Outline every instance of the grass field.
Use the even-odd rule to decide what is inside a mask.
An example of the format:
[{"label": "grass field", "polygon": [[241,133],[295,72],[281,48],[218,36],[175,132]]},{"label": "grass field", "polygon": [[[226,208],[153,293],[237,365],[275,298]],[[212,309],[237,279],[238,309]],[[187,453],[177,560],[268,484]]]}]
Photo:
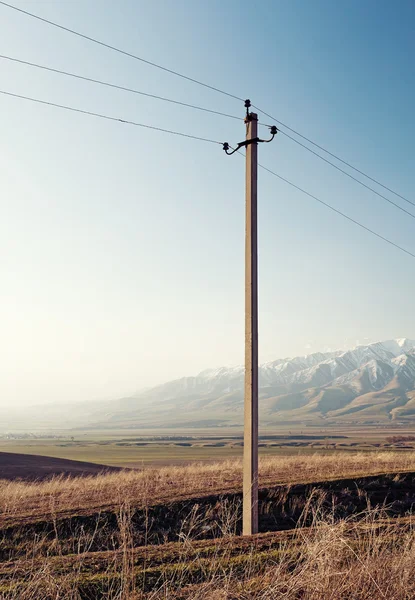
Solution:
[{"label": "grass field", "polygon": [[415,538],[412,514],[415,480],[415,453],[411,451],[377,451],[365,452],[330,452],[307,455],[263,457],[260,462],[260,535],[240,538],[241,514],[241,460],[229,460],[213,464],[157,467],[82,478],[57,478],[43,482],[0,482],[0,600],[255,600],[338,600],[368,600],[372,599],[407,600],[415,596]]},{"label": "grass field", "polygon": [[[73,511],[92,514],[101,508],[116,507],[121,502],[127,502],[136,508],[180,500],[187,500],[212,494],[222,494],[239,492],[242,486],[242,464],[239,459],[219,463],[182,466],[155,467],[142,470],[135,470],[84,478],[56,478],[49,481],[28,483],[19,481],[3,482],[0,487],[0,524],[6,524],[21,517],[38,520],[51,517],[52,511],[55,516]],[[276,457],[265,457],[260,460],[260,485],[267,487],[279,484],[308,483],[339,479],[354,479],[364,476],[415,471],[415,452],[384,452],[356,453],[334,452],[330,454]]]},{"label": "grass field", "polygon": [[[152,436],[123,431],[113,435],[82,432],[67,438],[1,439],[0,451],[12,451],[23,457],[26,453],[141,468],[85,477],[56,477],[42,481],[0,481],[0,600],[261,600],[412,600],[415,596],[415,523],[412,514],[415,503],[415,455],[413,439],[387,431],[360,434],[350,431],[335,438],[289,432],[265,436],[261,438],[259,511],[261,533],[252,537],[241,537],[242,439],[233,433],[215,437],[206,432],[180,438],[163,434]],[[31,460],[39,467],[40,459]]]},{"label": "grass field", "polygon": [[132,467],[139,467],[143,464],[162,464],[224,459],[238,457],[243,453],[241,447],[221,447],[217,448],[189,446],[185,447],[166,443],[161,444],[153,443],[147,446],[119,445],[123,442],[108,442],[82,441],[74,443],[44,440],[33,440],[33,442],[14,441],[10,443],[0,443],[0,452],[11,452],[46,456],[91,462],[113,466]]}]

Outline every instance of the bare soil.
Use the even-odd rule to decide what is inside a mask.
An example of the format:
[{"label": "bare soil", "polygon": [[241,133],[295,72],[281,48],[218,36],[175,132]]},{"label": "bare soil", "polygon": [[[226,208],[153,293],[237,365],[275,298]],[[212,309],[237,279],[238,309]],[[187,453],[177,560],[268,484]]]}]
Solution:
[{"label": "bare soil", "polygon": [[44,480],[58,475],[67,476],[74,476],[78,477],[96,475],[102,474],[106,472],[115,472],[121,470],[120,468],[79,461],[48,457],[36,455],[0,452],[0,479],[4,479],[12,481],[17,479],[29,481],[38,480]]}]

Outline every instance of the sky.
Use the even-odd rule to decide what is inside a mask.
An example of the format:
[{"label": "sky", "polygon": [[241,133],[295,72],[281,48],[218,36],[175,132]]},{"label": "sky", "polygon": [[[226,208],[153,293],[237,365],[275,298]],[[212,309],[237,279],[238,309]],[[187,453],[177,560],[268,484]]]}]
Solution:
[{"label": "sky", "polygon": [[[237,155],[227,157],[220,146],[45,106],[0,94],[0,407],[116,398],[173,378],[195,374],[206,368],[244,362],[244,160]],[[295,129],[414,202],[415,5],[412,0],[342,0],[259,0],[255,3],[240,0],[135,0],[12,1],[14,5],[252,102],[285,124]],[[369,234],[261,169],[258,184],[259,220],[259,322],[260,362],[396,337],[415,338],[414,300],[415,294],[414,259]],[[0,53],[237,116],[244,117],[243,103],[80,38],[0,5]],[[232,144],[244,140],[245,123],[81,81],[0,59],[1,90]],[[415,254],[414,220],[279,134],[272,143],[259,146],[259,162]],[[377,186],[377,190],[415,214],[415,208]],[[275,123],[260,113],[260,123]]]}]

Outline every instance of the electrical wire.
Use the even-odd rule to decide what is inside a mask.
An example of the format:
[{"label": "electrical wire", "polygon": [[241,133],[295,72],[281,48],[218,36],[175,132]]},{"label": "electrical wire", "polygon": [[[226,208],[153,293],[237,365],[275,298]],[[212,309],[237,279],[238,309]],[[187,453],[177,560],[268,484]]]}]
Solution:
[{"label": "electrical wire", "polygon": [[[322,160],[326,163],[330,165],[334,168],[353,180],[368,190],[372,192],[406,214],[415,219],[415,215],[388,198],[373,188],[367,185],[363,182],[352,175],[343,169],[319,154],[282,130],[279,131],[284,134],[284,135]],[[415,207],[415,203],[407,201]]]},{"label": "electrical wire", "polygon": [[122,86],[108,82],[103,81],[58,69],[12,57],[5,55],[0,55],[0,59],[3,59],[39,69],[63,75],[85,81],[136,94],[151,98],[160,100],[186,107],[238,120],[244,120],[243,117],[239,117],[218,111],[172,99],[148,93],[131,88]]},{"label": "electrical wire", "polygon": [[[0,4],[82,38],[140,61],[144,63],[232,98],[243,101],[240,97],[165,67],[81,33],[0,0]],[[89,115],[132,125],[143,127],[189,138],[212,143],[221,144],[217,141],[134,122],[96,113],[28,97],[0,90],[2,94]],[[362,175],[415,207],[415,204],[400,194],[396,192],[339,157],[274,117],[257,106],[251,105],[257,110],[300,137]],[[262,168],[313,199],[387,243],[415,258],[414,254],[402,247],[367,227],[325,202],[264,166],[258,165]],[[392,204],[415,219],[415,216],[351,175],[287,134],[281,132],[301,146],[376,194]],[[79,76],[81,78],[112,87],[117,87],[138,93],[140,92]],[[42,67],[33,63],[25,63],[34,66]],[[62,72],[64,74],[77,77],[73,74]],[[201,109],[201,107],[186,105],[190,107]],[[160,99],[171,101],[170,99],[158,97]],[[225,115],[232,118],[237,118],[230,115]],[[208,112],[213,112],[207,109]]]},{"label": "electrical wire", "polygon": [[[11,9],[70,33],[104,47],[174,75],[242,102],[244,99],[226,91],[193,78],[133,54],[67,27],[15,6],[2,0],[0,0],[0,4]],[[324,152],[388,191],[411,205],[415,206],[414,202],[377,180],[312,140],[271,115],[258,106],[252,105],[252,107],[273,120],[293,133]],[[343,173],[354,178],[335,165],[296,140],[303,147]],[[372,191],[375,191],[356,178],[355,181],[366,187]],[[393,204],[402,210],[403,209],[382,195],[377,194]],[[415,218],[415,214],[409,213],[408,214]]]},{"label": "electrical wire", "polygon": [[259,164],[258,166],[286,183],[304,194],[318,202],[327,208],[334,212],[385,242],[393,246],[397,249],[414,258],[415,258],[415,254],[378,233],[329,204],[285,178],[263,165]]},{"label": "electrical wire", "polygon": [[222,145],[222,142],[180,132],[165,129],[158,127],[110,116],[81,109],[34,98],[9,92],[8,91],[0,90],[0,94],[41,104],[55,107],[75,112],[108,120],[119,122],[126,124],[158,131],[196,140]]},{"label": "electrical wire", "polygon": [[[254,105],[251,106],[261,113],[287,129],[293,133],[337,160],[365,177],[403,200],[415,207],[415,202],[413,202],[404,196],[383,184],[378,180],[374,178],[328,150],[289,126],[275,118],[271,115],[259,107]],[[350,177],[362,185],[373,191],[381,197],[385,199],[385,197],[379,194],[359,180],[354,178],[349,174],[338,167],[305,145],[291,137],[286,132],[280,131],[301,146],[321,159]]]},{"label": "electrical wire", "polygon": [[[222,145],[222,142],[175,131],[114,117],[63,105],[1,90],[0,94],[41,104],[55,107],[108,120],[114,121],[158,131],[196,140]],[[258,166],[308,196],[315,200],[326,207],[380,239],[391,245],[415,259],[415,254],[409,251],[352,218],[302,188],[263,165],[259,164]]]},{"label": "electrical wire", "polygon": [[[4,55],[0,55],[0,59],[8,60],[13,62],[59,74],[89,82],[152,98],[164,101],[178,105],[238,120],[244,120],[243,118],[198,106],[144,92],[115,84],[50,67]],[[402,207],[349,173],[305,145],[281,129],[281,133],[331,166],[389,203],[409,216],[415,219],[415,215]],[[415,203],[410,202],[414,207]]]},{"label": "electrical wire", "polygon": [[[4,6],[60,29],[124,55],[174,75],[242,102],[245,100],[242,98],[219,88],[215,87],[153,62],[91,37],[30,12],[0,0],[0,4]],[[257,110],[273,120],[290,131],[347,166],[406,202],[414,206],[415,203],[382,183],[333,153],[323,147],[289,126],[275,118],[271,115],[257,106],[251,105]],[[325,159],[304,145],[300,144],[307,150],[313,153],[324,161]],[[347,173],[340,169],[332,163],[326,160],[331,165],[347,175]],[[359,179],[354,180],[364,186],[365,185]],[[393,202],[378,194],[381,197],[394,204]],[[372,188],[365,186],[373,192]],[[412,213],[407,213],[414,217]],[[395,204],[398,208],[403,209]]]},{"label": "electrical wire", "polygon": [[112,50],[122,54],[169,73],[217,92],[232,98],[243,102],[244,99],[196,79],[190,77],[168,68],[123,50],[77,31],[69,28],[30,12],[0,0],[0,4],[19,12],[60,29]]}]

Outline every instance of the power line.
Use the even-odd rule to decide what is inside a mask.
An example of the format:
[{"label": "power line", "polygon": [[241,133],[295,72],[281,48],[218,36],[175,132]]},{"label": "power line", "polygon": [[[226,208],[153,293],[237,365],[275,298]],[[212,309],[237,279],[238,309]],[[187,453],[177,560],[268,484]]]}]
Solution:
[{"label": "power line", "polygon": [[[238,120],[243,120],[243,118],[210,109],[164,97],[140,91],[132,88],[126,87],[62,70],[4,55],[0,55],[0,59],[8,60],[14,62],[39,69],[59,74],[108,87],[117,89],[128,92],[190,108]],[[399,205],[355,177],[319,154],[285,132],[281,131],[285,136],[328,164],[364,187],[414,219],[415,215],[403,208]],[[414,207],[415,203],[410,202]]]},{"label": "power line", "polygon": [[0,59],[8,60],[14,62],[39,69],[63,75],[85,81],[109,87],[155,99],[198,110],[238,120],[245,120],[241,117],[239,117],[218,111],[172,99],[148,93],[131,88],[122,86],[108,82],[103,81],[58,69],[4,55],[0,55]]},{"label": "power line", "polygon": [[[243,102],[244,99],[218,88],[153,62],[91,37],[69,28],[35,14],[17,7],[2,0],[0,0],[0,4],[7,7],[43,22],[109,49],[164,71],[232,98]],[[259,107],[251,105],[257,110],[306,141],[365,177],[408,203],[415,206],[415,204],[407,198],[377,180],[312,140],[274,117]],[[305,145],[303,147],[312,153],[313,151]],[[318,154],[315,153],[320,159],[326,160]],[[354,179],[362,185],[366,185],[356,179]],[[332,162],[328,163],[337,168]],[[341,172],[346,174],[345,170]],[[367,188],[373,191],[372,188]]]},{"label": "power line", "polygon": [[[207,108],[144,92],[131,88],[122,86],[73,73],[24,60],[4,55],[0,55],[0,59],[8,60],[14,62],[39,69],[63,75],[85,81],[128,92],[190,108],[238,120],[243,120],[243,118]],[[282,130],[280,132],[297,144],[356,182],[375,194],[411,217],[415,219],[415,215],[403,208],[399,205],[355,177],[343,169],[322,156]],[[408,201],[414,206],[415,203]]]},{"label": "power line", "polygon": [[351,222],[368,232],[380,239],[393,246],[399,250],[414,258],[415,258],[415,254],[392,241],[371,229],[322,200],[316,196],[307,191],[263,165],[259,164],[258,166],[278,178],[294,188],[308,196],[341,216]]},{"label": "power line", "polygon": [[169,73],[217,92],[242,102],[245,101],[237,96],[198,80],[190,77],[168,68],[118,48],[69,28],[30,12],[17,7],[4,1],[0,1],[0,4],[55,27],[102,46],[117,52]]},{"label": "power line", "polygon": [[[210,109],[164,97],[144,92],[134,89],[103,81],[43,65],[4,55],[0,55],[0,59],[7,60],[46,71],[55,73],[116,89],[164,101],[178,105],[238,120],[243,120],[243,118]],[[322,156],[282,130],[281,132],[288,138],[345,175],[397,208],[406,214],[415,219],[415,215],[403,208],[399,205],[369,186],[364,183],[343,169]],[[414,207],[415,203],[410,202]]]},{"label": "power line", "polygon": [[41,104],[55,107],[91,116],[98,117],[104,119],[123,123],[149,129],[184,137],[206,142],[222,145],[222,142],[180,132],[165,129],[158,127],[110,116],[81,109],[34,98],[9,92],[8,91],[0,90],[0,94],[6,95],[12,97],[22,99]]},{"label": "power line", "polygon": [[[289,126],[275,118],[257,106],[251,105],[257,110],[277,123],[281,125],[293,133],[324,152],[370,180],[415,207],[415,203],[405,197],[392,189],[383,184],[378,180],[374,178],[328,150]],[[324,161],[325,159],[306,146],[302,144],[293,138],[290,139],[301,145],[307,150],[313,153]],[[333,166],[337,168],[334,164],[329,162]]]},{"label": "power line", "polygon": [[[2,90],[0,90],[0,94],[41,104],[67,110],[74,112],[118,122],[126,124],[145,128],[183,137],[216,144],[222,145],[222,142],[179,132],[123,119],[72,107],[13,93]],[[302,188],[263,165],[259,164],[258,166],[273,175],[277,177],[289,185],[300,191],[341,216],[382,240],[414,258],[415,254],[409,251],[381,235],[340,211]]]},{"label": "power line", "polygon": [[[398,204],[394,202],[373,188],[369,186],[346,171],[332,162],[322,156],[296,139],[285,132],[281,131],[284,135],[322,160],[351,179],[397,208],[398,209],[415,219],[415,215],[402,207]],[[408,200],[408,202],[414,206],[415,204]]]}]

